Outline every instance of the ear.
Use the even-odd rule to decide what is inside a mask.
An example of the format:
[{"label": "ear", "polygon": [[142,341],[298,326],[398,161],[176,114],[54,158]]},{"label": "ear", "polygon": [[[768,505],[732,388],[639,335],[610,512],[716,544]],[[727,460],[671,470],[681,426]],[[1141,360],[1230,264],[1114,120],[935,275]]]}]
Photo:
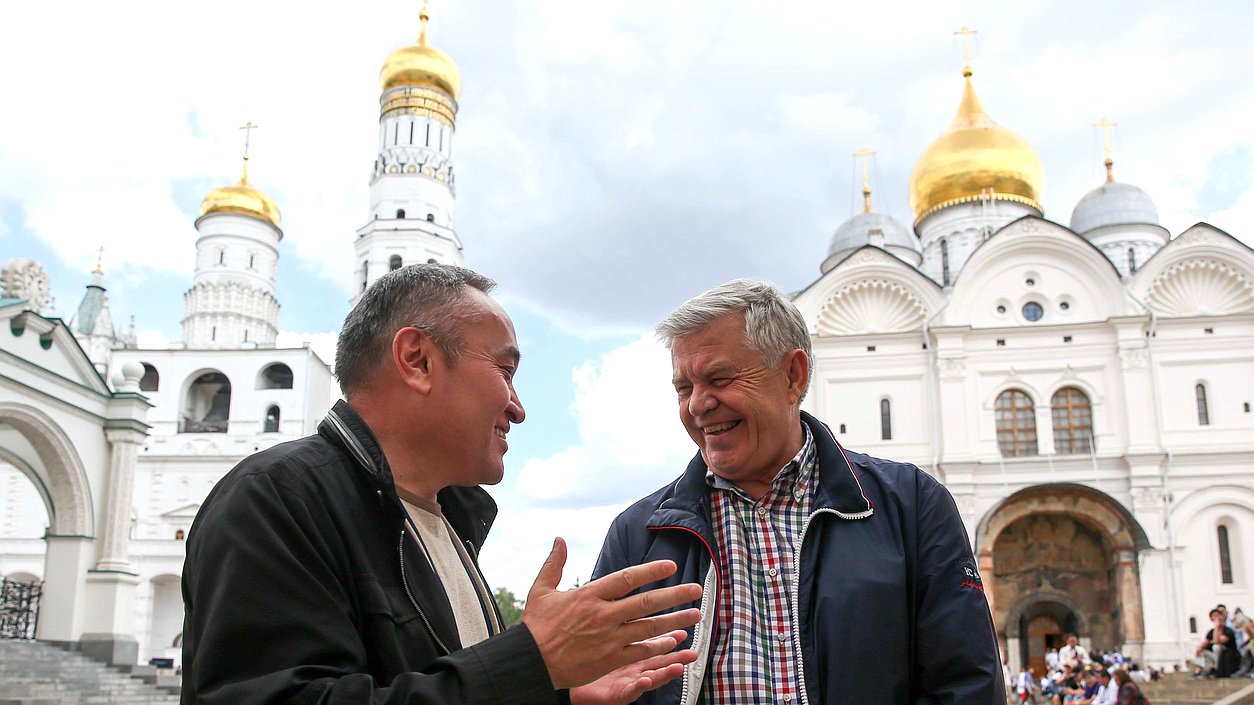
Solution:
[{"label": "ear", "polygon": [[409,326],[398,331],[393,338],[391,361],[403,384],[418,393],[425,394],[431,391],[433,376],[444,364],[443,354],[427,332],[417,327]]},{"label": "ear", "polygon": [[809,370],[810,362],[808,357],[802,349],[794,349],[786,355],[783,363],[788,385],[790,403],[797,404],[804,393],[809,379]]}]

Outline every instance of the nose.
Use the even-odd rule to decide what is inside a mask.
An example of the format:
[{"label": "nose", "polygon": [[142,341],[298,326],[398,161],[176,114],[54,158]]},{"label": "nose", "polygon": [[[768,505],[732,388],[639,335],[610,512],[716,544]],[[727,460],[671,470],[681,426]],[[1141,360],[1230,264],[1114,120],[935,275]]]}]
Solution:
[{"label": "nose", "polygon": [[506,411],[508,417],[511,423],[516,424],[521,424],[525,419],[526,414],[516,390],[511,388],[511,394],[510,401]]},{"label": "nose", "polygon": [[691,393],[687,401],[688,411],[690,415],[696,417],[709,412],[716,408],[718,404],[717,400],[707,387],[703,385],[694,385]]}]

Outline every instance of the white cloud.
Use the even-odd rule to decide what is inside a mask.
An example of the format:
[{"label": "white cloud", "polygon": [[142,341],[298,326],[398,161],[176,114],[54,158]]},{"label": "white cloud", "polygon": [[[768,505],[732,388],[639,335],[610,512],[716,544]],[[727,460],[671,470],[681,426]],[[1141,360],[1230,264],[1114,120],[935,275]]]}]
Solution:
[{"label": "white cloud", "polygon": [[546,457],[527,460],[511,492],[495,492],[502,511],[484,553],[485,572],[494,583],[525,593],[549,548],[553,536],[562,535],[571,549],[567,581],[579,575],[587,580],[610,522],[623,508],[679,476],[696,450],[677,419],[668,352],[648,335],[604,354],[596,363],[587,362],[572,372],[576,386],[574,406],[579,428],[578,442]]}]

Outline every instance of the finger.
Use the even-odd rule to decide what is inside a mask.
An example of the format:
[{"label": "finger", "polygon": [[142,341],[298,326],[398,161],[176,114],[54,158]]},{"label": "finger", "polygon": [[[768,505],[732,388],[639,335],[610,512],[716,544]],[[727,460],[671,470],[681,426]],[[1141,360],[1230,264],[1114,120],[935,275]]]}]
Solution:
[{"label": "finger", "polygon": [[613,615],[625,622],[658,613],[699,600],[702,594],[702,588],[694,583],[685,584],[651,590],[616,601],[613,606]]},{"label": "finger", "polygon": [[[664,668],[654,670],[643,673],[641,680],[647,679],[650,683],[644,690],[653,690],[683,675],[684,673],[684,664],[673,664]],[[692,652],[692,660],[684,663],[690,663],[696,659],[696,652]]]},{"label": "finger", "polygon": [[649,675],[650,671],[664,670],[672,666],[677,665],[681,667],[685,664],[694,662],[697,657],[697,652],[691,648],[677,651],[670,651],[645,659],[638,664],[643,675]]},{"label": "finger", "polygon": [[602,599],[611,600],[619,598],[644,585],[672,575],[676,570],[676,564],[669,560],[660,560],[625,568],[588,583],[585,587]]},{"label": "finger", "polygon": [[539,592],[544,593],[555,591],[561,579],[567,556],[566,544],[561,537],[557,537],[554,541],[552,548],[541,567],[536,579],[528,595],[528,600]]},{"label": "finger", "polygon": [[[671,633],[696,624],[700,619],[700,611],[694,608],[666,614],[634,620],[626,623],[616,632],[616,636],[620,636],[623,640],[633,642],[646,642],[656,639],[664,639]],[[676,644],[682,641],[682,637],[674,640]]]}]

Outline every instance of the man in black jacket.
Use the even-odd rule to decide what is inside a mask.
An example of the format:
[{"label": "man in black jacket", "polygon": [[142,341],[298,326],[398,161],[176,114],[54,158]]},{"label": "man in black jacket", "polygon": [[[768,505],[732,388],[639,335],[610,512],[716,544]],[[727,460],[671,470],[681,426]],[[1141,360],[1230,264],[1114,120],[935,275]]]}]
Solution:
[{"label": "man in black jacket", "polygon": [[661,705],[768,703],[790,705],[839,703],[1005,705],[1004,682],[991,617],[971,548],[954,501],[942,485],[914,466],[843,451],[825,424],[799,409],[810,380],[811,345],[806,325],[795,305],[772,284],[737,279],[684,303],[657,327],[671,354],[680,421],[700,450],[677,480],[628,508],[612,523],[593,577],[651,560],[672,559],[680,568],[666,583],[703,582],[702,617],[686,644],[698,653],[683,678],[641,695],[640,704]]},{"label": "man in black jacket", "polygon": [[557,592],[566,548],[558,538],[530,593],[521,625],[504,631],[490,589],[478,569],[477,556],[495,516],[496,505],[480,486],[501,481],[507,432],[526,416],[512,384],[520,356],[511,320],[488,295],[494,283],[468,270],[444,265],[421,265],[393,271],[373,284],[347,318],[337,346],[336,374],[347,399],[336,404],[313,436],[280,445],[246,459],[220,481],[201,507],[189,537],[182,585],[185,605],[183,703],[210,705],[282,703],[532,704],[537,703],[624,703],[678,676],[696,653],[673,650],[699,615],[696,609],[670,611],[699,597],[700,587],[686,583],[617,599],[675,571],[673,562],[643,563],[568,592]]}]

